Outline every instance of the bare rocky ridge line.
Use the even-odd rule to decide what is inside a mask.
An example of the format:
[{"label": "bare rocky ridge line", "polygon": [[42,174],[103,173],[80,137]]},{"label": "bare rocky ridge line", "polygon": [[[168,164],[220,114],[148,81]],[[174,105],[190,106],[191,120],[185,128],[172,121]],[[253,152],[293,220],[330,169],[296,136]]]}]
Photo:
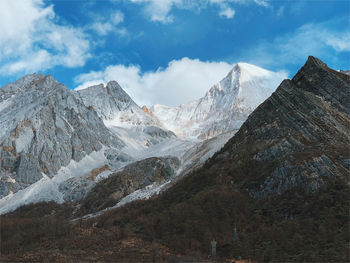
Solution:
[{"label": "bare rocky ridge line", "polygon": [[234,137],[227,143],[222,151],[216,154],[212,161],[213,165],[211,169],[217,169],[219,173],[224,168],[232,171],[233,181],[240,182],[242,187],[247,188],[252,197],[259,199],[287,193],[291,191],[301,190],[311,195],[326,187],[329,180],[337,179],[348,185],[350,178],[350,158],[349,153],[350,137],[349,133],[350,121],[350,82],[348,76],[331,70],[323,62],[316,58],[310,56],[306,63],[291,80],[284,80],[274,93],[251,114]]},{"label": "bare rocky ridge line", "polygon": [[[0,149],[1,159],[0,168],[0,195],[5,196],[23,189],[31,192],[29,200],[36,202],[42,200],[39,194],[31,190],[34,186],[39,191],[43,186],[35,184],[44,179],[46,195],[44,200],[78,201],[84,198],[98,182],[97,178],[107,177],[123,167],[150,157],[168,158],[172,156],[179,159],[180,165],[177,174],[189,174],[193,169],[197,169],[227,142],[246,119],[249,113],[275,89],[270,84],[280,79],[282,75],[264,70],[248,64],[239,63],[221,82],[210,89],[204,97],[194,103],[183,106],[182,110],[165,108],[165,112],[180,122],[179,126],[190,138],[178,138],[172,131],[162,128],[170,126],[151,109],[140,108],[115,81],[78,91],[70,91],[50,76],[38,75],[29,75],[0,89],[0,124],[7,128],[2,130]],[[254,120],[261,128],[254,130],[257,142],[252,142],[256,150],[251,157],[258,164],[281,158],[285,155],[299,153],[307,149],[305,141],[322,136],[324,127],[318,125],[313,117],[308,116],[309,112],[315,112],[317,117],[324,116],[327,128],[336,134],[340,132],[342,137],[346,128],[346,119],[349,112],[349,102],[344,94],[337,92],[337,87],[348,81],[348,76],[330,69],[316,59],[310,58],[308,64],[291,80],[285,80],[277,91],[263,104],[268,103],[280,114],[274,122],[267,126],[258,120]],[[279,170],[269,171],[271,178],[260,184],[262,191],[252,190],[251,195],[263,196],[276,187],[280,194],[291,186],[305,182],[306,178],[293,175],[320,169],[325,173],[337,173],[339,169],[321,168],[334,161],[329,155],[326,154],[314,157],[304,168],[297,167],[291,162],[282,163]],[[286,123],[292,128],[300,129],[297,135],[279,139],[272,136],[279,125]],[[0,208],[10,204],[4,211],[19,205],[16,194],[0,201]],[[54,177],[60,169],[66,174],[51,187],[52,182],[45,177]],[[97,159],[90,162],[89,170],[78,172],[80,166],[85,165],[90,155]],[[337,80],[330,78],[321,83],[317,83],[317,78],[322,78],[329,73],[337,76]],[[292,172],[295,182],[287,182],[287,186],[276,186],[281,180],[286,181]],[[310,192],[317,190],[322,183],[314,179]],[[304,102],[298,109],[290,98]],[[267,137],[270,141],[267,146],[259,146]],[[320,92],[318,85],[327,86],[326,92]],[[164,178],[165,182],[176,182],[176,178]],[[294,84],[305,91],[294,91]],[[308,108],[308,101],[318,106]],[[190,122],[183,126],[183,121],[190,117]],[[49,199],[50,192],[59,196]],[[261,113],[260,120],[265,119],[265,113]],[[309,122],[315,127],[315,132],[309,126]],[[247,138],[236,135],[244,142]],[[252,91],[256,96],[247,97]],[[251,117],[243,125],[249,125]],[[346,116],[339,115],[338,111],[343,112]],[[197,140],[213,137],[211,140]],[[298,118],[297,127],[294,120]],[[142,188],[145,184],[137,184]],[[325,70],[318,72],[318,68]]]},{"label": "bare rocky ridge line", "polygon": [[100,118],[104,120],[105,124],[118,126],[129,125],[160,126],[159,121],[155,118],[144,112],[130,97],[120,86],[116,81],[109,81],[106,87],[102,84],[86,88],[86,89],[75,91],[74,94],[88,107],[92,107],[96,111]]}]

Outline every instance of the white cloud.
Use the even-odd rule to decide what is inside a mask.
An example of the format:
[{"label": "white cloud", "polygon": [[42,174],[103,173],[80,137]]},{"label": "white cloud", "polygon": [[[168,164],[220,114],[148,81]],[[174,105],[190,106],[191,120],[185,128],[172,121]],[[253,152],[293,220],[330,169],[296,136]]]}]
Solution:
[{"label": "white cloud", "polygon": [[23,0],[19,1],[7,0],[1,0],[0,3],[0,64],[0,74],[6,74],[25,73],[40,70],[44,70],[59,65],[70,67],[82,66],[89,57],[89,51],[90,45],[86,36],[81,29],[57,24],[57,18],[54,13],[52,5],[48,6],[41,0]]},{"label": "white cloud", "polygon": [[334,30],[333,24],[337,21],[328,21],[330,22],[318,23],[312,23],[304,24],[293,32],[286,33],[286,34],[275,38],[271,40],[261,42],[258,46],[249,49],[246,54],[242,54],[243,58],[251,57],[250,61],[257,64],[265,66],[279,66],[289,64],[299,64],[304,62],[309,55],[317,56],[331,62],[336,61],[336,52],[350,52],[350,28],[344,31]]},{"label": "white cloud", "polygon": [[347,32],[343,34],[336,34],[330,35],[327,39],[326,37],[326,42],[329,46],[333,47],[336,51],[346,51],[350,52],[350,29],[349,32]]},{"label": "white cloud", "polygon": [[221,80],[232,69],[232,65],[224,62],[204,62],[197,59],[182,58],[181,60],[172,60],[165,69],[160,68],[156,71],[147,72],[143,73],[139,66],[131,65],[132,66],[116,65],[110,66],[102,71],[95,71],[77,76],[75,79],[79,89],[101,83],[106,83],[111,80],[116,80],[135,101],[140,105],[144,104],[149,106],[157,103],[174,106],[196,99],[204,95],[207,90],[214,84]]},{"label": "white cloud", "polygon": [[285,6],[280,6],[277,11],[276,14],[278,17],[282,17],[284,14],[285,10]]},{"label": "white cloud", "polygon": [[261,6],[265,6],[265,7],[269,6],[269,0],[254,0],[255,3]]},{"label": "white cloud", "polygon": [[233,18],[235,14],[235,10],[232,10],[234,9],[227,7],[229,8],[226,8],[220,11],[219,15],[222,16],[223,16],[229,19]]},{"label": "white cloud", "polygon": [[117,25],[124,21],[124,15],[121,11],[117,10],[118,11],[113,12],[111,16],[111,20],[114,25]]},{"label": "white cloud", "polygon": [[142,3],[146,4],[145,11],[147,16],[153,21],[158,21],[164,23],[168,23],[173,21],[173,16],[169,15],[169,13],[173,6],[178,6],[179,8],[182,4],[182,0],[129,0],[133,3]]},{"label": "white cloud", "polygon": [[126,35],[126,30],[123,28],[116,27],[124,21],[124,15],[121,11],[117,10],[112,13],[109,17],[103,18],[98,18],[95,22],[87,27],[91,29],[101,36],[104,36],[112,32],[122,35]]},{"label": "white cloud", "polygon": [[151,21],[155,21],[163,23],[170,23],[174,21],[174,17],[171,13],[172,8],[185,9],[189,10],[191,9],[198,10],[212,6],[220,8],[218,14],[227,18],[233,18],[236,11],[232,8],[232,4],[242,4],[253,3],[257,5],[267,7],[270,0],[127,0],[133,3],[142,4],[146,5],[144,11]]}]

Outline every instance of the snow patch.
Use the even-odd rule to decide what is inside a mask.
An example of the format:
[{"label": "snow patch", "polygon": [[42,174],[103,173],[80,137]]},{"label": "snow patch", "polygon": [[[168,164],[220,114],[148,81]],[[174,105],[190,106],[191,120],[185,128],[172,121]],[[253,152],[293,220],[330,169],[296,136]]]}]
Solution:
[{"label": "snow patch", "polygon": [[160,193],[162,189],[168,185],[171,181],[168,181],[162,184],[158,184],[154,183],[145,187],[146,188],[139,189],[123,198],[114,206],[109,209],[120,207],[130,202],[137,200],[141,200],[148,199],[151,197]]},{"label": "snow patch", "polygon": [[95,177],[95,182],[98,182],[109,177],[109,175],[113,173],[114,172],[107,170],[109,171],[104,171],[97,175],[96,179]]},{"label": "snow patch", "polygon": [[11,105],[12,104],[11,97],[1,102],[0,103],[0,112]]},{"label": "snow patch", "polygon": [[33,130],[29,127],[26,127],[25,129],[19,136],[16,140],[15,143],[17,152],[21,152],[26,149],[30,144],[31,143],[34,136]]},{"label": "snow patch", "polygon": [[168,181],[162,184],[158,184],[154,183],[145,187],[146,188],[139,189],[123,198],[115,205],[111,207],[109,207],[97,212],[85,215],[85,216],[77,218],[72,220],[72,222],[82,219],[88,219],[96,217],[101,215],[106,212],[111,210],[122,206],[130,202],[137,200],[143,200],[148,199],[153,196],[160,193],[171,181]]},{"label": "snow patch", "polygon": [[107,160],[104,155],[104,148],[97,152],[93,152],[89,155],[85,156],[81,161],[77,162],[72,160],[67,167],[62,167],[54,177],[50,178],[44,174],[42,179],[24,189],[20,190],[14,194],[12,193],[0,199],[0,214],[11,212],[21,206],[33,203],[48,201],[54,201],[58,203],[64,203],[63,193],[59,192],[59,184],[69,179],[69,178],[82,176],[88,174],[93,169],[107,164]]}]

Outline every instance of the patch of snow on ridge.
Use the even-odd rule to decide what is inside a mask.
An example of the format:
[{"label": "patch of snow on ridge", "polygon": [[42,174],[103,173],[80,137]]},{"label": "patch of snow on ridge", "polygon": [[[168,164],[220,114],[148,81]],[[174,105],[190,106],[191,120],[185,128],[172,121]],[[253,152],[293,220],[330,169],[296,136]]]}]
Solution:
[{"label": "patch of snow on ridge", "polygon": [[11,102],[12,104],[11,98],[9,98],[1,102],[0,103],[0,112],[7,107],[11,105]]},{"label": "patch of snow on ridge", "polygon": [[21,206],[33,203],[48,201],[54,201],[58,203],[63,203],[63,198],[62,194],[58,190],[58,185],[51,179],[44,174],[42,174],[43,178],[35,183],[24,189],[20,190],[14,194],[12,193],[8,195],[0,200],[0,214],[8,213],[16,209]]},{"label": "patch of snow on ridge", "polygon": [[24,132],[20,134],[16,141],[15,140],[16,149],[18,152],[22,152],[25,149],[29,147],[30,143],[31,143],[34,136],[33,130],[29,127],[26,127],[24,130]]},{"label": "patch of snow on ridge", "polygon": [[171,183],[171,180],[170,180],[162,184],[160,184],[154,183],[145,187],[146,188],[139,189],[121,199],[117,204],[111,207],[108,207],[104,209],[97,212],[88,214],[78,218],[73,219],[72,222],[82,219],[88,219],[96,217],[101,215],[106,212],[119,207],[136,200],[143,200],[148,199],[153,196],[159,194],[165,187]]},{"label": "patch of snow on ridge", "polygon": [[21,206],[46,201],[54,201],[58,203],[64,203],[63,193],[59,192],[59,185],[70,178],[77,177],[87,174],[96,167],[101,167],[108,163],[104,153],[105,149],[104,148],[99,151],[93,152],[89,155],[85,156],[81,161],[77,162],[72,160],[67,167],[62,167],[54,177],[50,179],[50,178],[43,174],[43,178],[30,186],[15,193],[10,194],[0,200],[0,214],[11,212]]},{"label": "patch of snow on ridge", "polygon": [[109,209],[111,209],[119,207],[136,200],[141,200],[148,199],[153,196],[158,194],[172,181],[168,181],[162,184],[158,184],[154,183],[145,187],[146,188],[139,189],[123,198],[114,206]]}]

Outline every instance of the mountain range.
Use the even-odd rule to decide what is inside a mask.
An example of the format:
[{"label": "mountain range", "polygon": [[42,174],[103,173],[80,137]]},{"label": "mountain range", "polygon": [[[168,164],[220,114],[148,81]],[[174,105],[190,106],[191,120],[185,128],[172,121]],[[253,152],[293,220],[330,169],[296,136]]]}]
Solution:
[{"label": "mountain range", "polygon": [[[103,177],[137,161],[152,157],[172,156],[178,158],[181,164],[178,169],[177,175],[197,167],[218,150],[240,126],[257,105],[270,95],[283,77],[284,73],[274,73],[246,63],[237,63],[224,79],[214,86],[199,100],[173,108],[158,105],[152,106],[149,110],[138,106],[116,81],[109,82],[106,86],[102,84],[74,91],[59,83],[51,75],[35,74],[26,76],[13,83],[6,85],[0,89],[1,132],[0,141],[0,198],[0,213],[7,212],[21,205],[34,202],[54,200],[60,202],[83,197],[101,176],[96,176],[92,181],[90,174],[100,169]],[[210,144],[201,141],[214,137]],[[186,155],[187,150],[191,152],[191,156]],[[72,197],[72,192],[80,192]]]},{"label": "mountain range", "polygon": [[[244,63],[237,63],[222,81],[215,85],[199,100],[175,107],[156,105],[149,108],[139,108],[116,82],[91,87],[85,90],[71,91],[47,75],[29,75],[0,89],[1,157],[1,193],[3,197],[0,201],[2,250],[4,261],[76,260],[133,262],[172,261],[177,262],[206,260],[210,241],[217,240],[217,262],[241,258],[246,260],[282,262],[347,262],[349,258],[349,236],[350,122],[350,75],[331,69],[323,62],[315,57],[309,57],[305,64],[292,79],[281,80],[283,74],[275,73]],[[52,200],[56,202],[37,203]]]},{"label": "mountain range", "polygon": [[286,74],[282,72],[272,72],[247,63],[238,63],[233,68],[221,81],[208,90],[203,98],[175,107],[169,107],[161,105],[154,105],[150,108],[150,112],[154,115],[158,117],[163,126],[175,132],[178,136],[187,137],[193,137],[201,139],[208,139],[227,131],[234,130],[238,130],[251,112],[261,103],[271,95],[281,81],[286,78]]}]

